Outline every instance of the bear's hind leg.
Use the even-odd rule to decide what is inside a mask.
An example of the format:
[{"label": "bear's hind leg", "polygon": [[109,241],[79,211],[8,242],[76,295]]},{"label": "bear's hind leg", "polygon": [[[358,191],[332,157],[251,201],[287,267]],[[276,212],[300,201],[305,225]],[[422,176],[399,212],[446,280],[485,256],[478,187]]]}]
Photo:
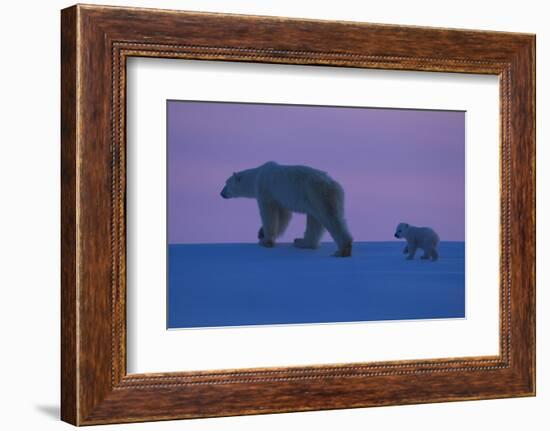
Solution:
[{"label": "bear's hind leg", "polygon": [[437,261],[439,257],[437,250],[434,247],[431,252],[432,261]]},{"label": "bear's hind leg", "polygon": [[294,245],[299,248],[309,248],[313,249],[318,248],[324,229],[323,225],[315,218],[308,214],[307,217],[306,232],[305,230],[304,238],[296,238],[294,241]]},{"label": "bear's hind leg", "polygon": [[336,243],[338,248],[334,256],[343,257],[347,257],[351,256],[352,246],[352,237],[348,230],[344,217],[344,193],[340,186],[336,184],[328,184],[324,183],[313,189],[308,195],[312,212],[316,218],[327,230]]},{"label": "bear's hind leg", "polygon": [[344,218],[338,215],[334,218],[330,213],[321,215],[321,222],[327,230],[336,243],[338,248],[334,255],[337,257],[347,257],[351,256],[352,248],[352,237],[348,230]]}]

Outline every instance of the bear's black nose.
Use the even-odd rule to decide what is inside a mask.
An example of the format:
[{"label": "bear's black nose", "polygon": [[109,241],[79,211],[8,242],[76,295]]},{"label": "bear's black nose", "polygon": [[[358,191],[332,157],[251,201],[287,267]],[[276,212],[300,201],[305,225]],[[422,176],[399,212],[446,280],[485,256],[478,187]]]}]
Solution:
[{"label": "bear's black nose", "polygon": [[395,238],[399,238],[396,232],[394,235]]}]

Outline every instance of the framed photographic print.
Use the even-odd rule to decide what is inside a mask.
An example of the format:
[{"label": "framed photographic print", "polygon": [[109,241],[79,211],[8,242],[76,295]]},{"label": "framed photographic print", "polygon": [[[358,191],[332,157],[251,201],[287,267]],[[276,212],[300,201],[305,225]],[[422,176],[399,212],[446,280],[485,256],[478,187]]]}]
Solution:
[{"label": "framed photographic print", "polygon": [[81,5],[62,10],[62,420],[81,425],[527,396],[535,395],[535,36],[526,34],[444,29]]}]

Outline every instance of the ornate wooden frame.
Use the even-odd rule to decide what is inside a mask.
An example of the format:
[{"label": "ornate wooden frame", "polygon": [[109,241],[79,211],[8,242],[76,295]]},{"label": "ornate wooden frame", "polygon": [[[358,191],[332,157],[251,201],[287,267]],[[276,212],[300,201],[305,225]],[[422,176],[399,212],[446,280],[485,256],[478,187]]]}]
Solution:
[{"label": "ornate wooden frame", "polygon": [[[76,425],[329,409],[535,395],[535,36],[527,34],[381,25],[112,7],[76,5],[62,11],[61,43],[62,53],[62,154],[62,342],[61,419]],[[139,56],[193,59],[492,74],[500,76],[501,136],[501,182],[500,355],[492,357],[467,357],[430,360],[255,369],[127,375],[126,371],[125,282],[125,67],[128,56]]]}]

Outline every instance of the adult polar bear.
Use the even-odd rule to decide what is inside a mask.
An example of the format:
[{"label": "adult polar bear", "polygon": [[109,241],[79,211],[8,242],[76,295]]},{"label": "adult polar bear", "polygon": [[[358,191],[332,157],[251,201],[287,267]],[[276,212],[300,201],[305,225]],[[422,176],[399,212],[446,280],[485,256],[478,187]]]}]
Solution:
[{"label": "adult polar bear", "polygon": [[258,233],[260,244],[266,247],[274,247],[275,239],[283,234],[289,223],[292,212],[307,214],[307,224],[304,237],[295,239],[293,244],[299,248],[318,248],[324,229],[329,232],[338,247],[335,256],[346,257],[351,256],[352,246],[352,238],[347,228],[344,216],[344,192],[341,186],[326,173],[308,166],[294,165],[280,165],[274,162],[268,162],[258,167],[234,173],[227,181],[221,193],[222,198],[255,198],[258,202],[262,225]]}]

